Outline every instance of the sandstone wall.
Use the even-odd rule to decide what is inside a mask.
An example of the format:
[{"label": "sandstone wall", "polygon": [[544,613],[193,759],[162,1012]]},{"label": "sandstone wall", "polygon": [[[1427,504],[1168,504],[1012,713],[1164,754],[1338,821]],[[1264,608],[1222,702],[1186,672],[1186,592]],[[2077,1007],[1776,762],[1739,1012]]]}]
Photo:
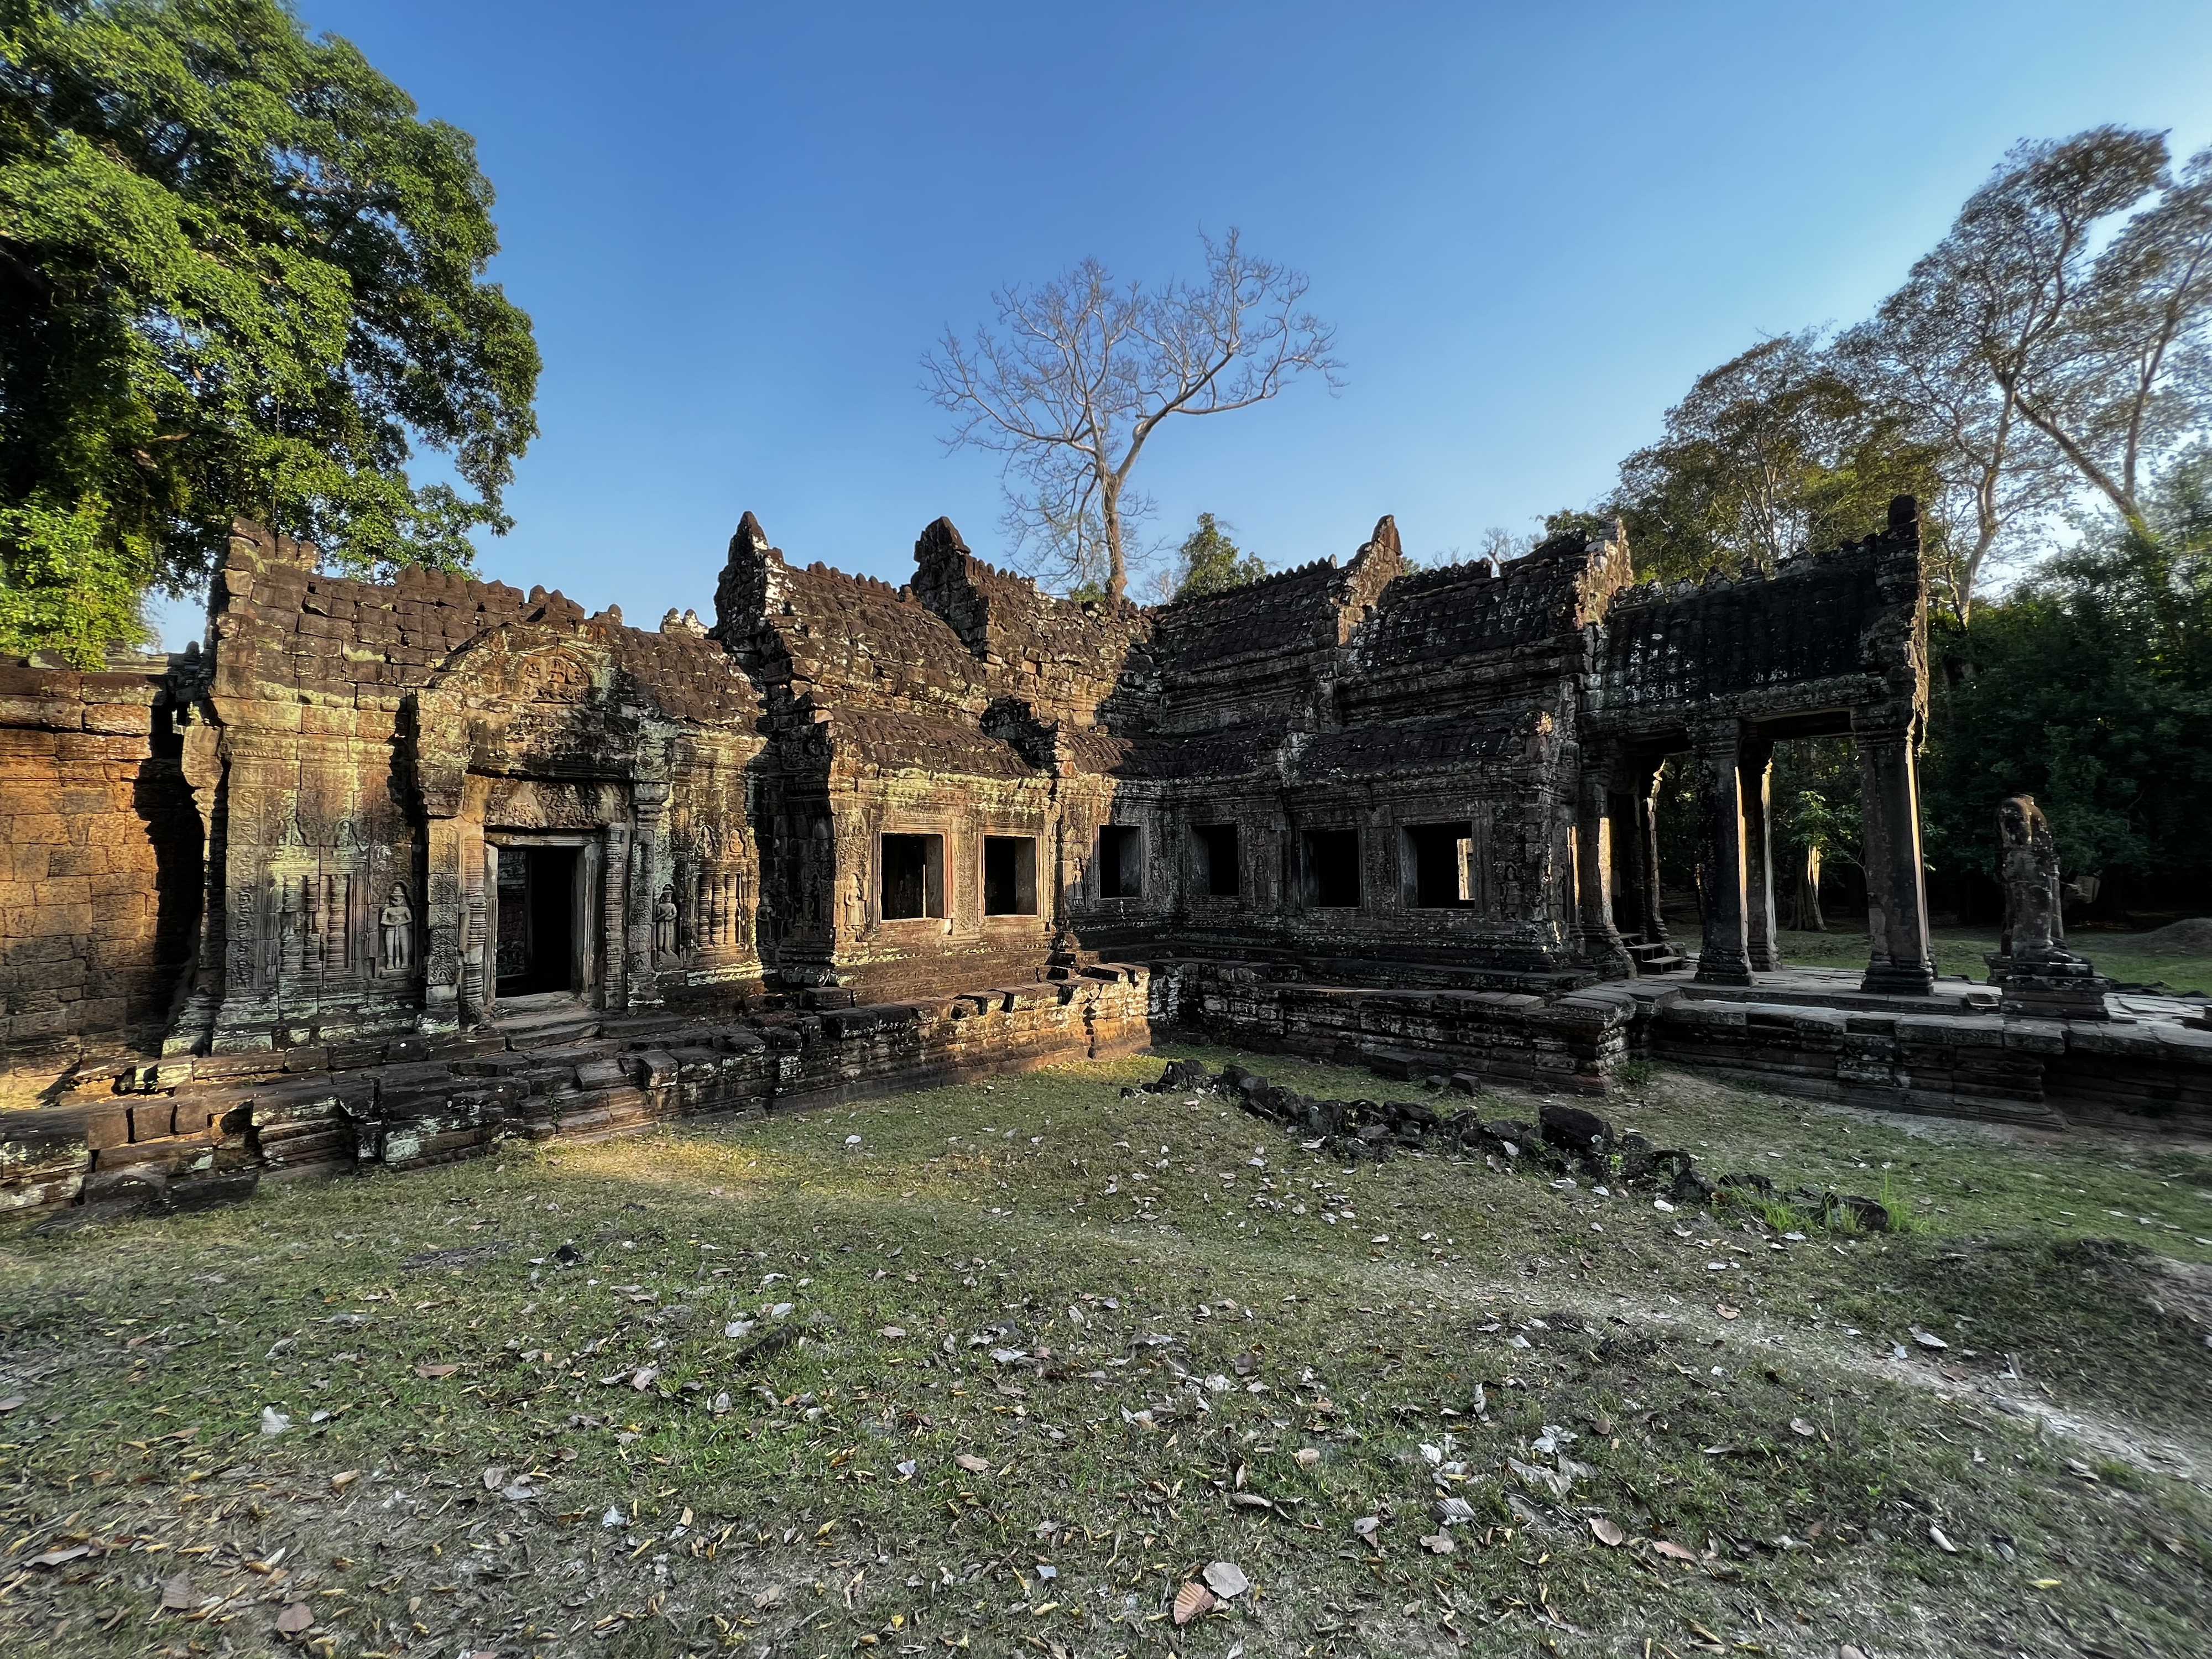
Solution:
[{"label": "sandstone wall", "polygon": [[201,874],[201,828],[181,775],[164,684],[169,665],[92,672],[0,662],[0,1066],[18,1057],[60,1058],[88,1043],[102,1047],[158,1040],[191,952]]}]

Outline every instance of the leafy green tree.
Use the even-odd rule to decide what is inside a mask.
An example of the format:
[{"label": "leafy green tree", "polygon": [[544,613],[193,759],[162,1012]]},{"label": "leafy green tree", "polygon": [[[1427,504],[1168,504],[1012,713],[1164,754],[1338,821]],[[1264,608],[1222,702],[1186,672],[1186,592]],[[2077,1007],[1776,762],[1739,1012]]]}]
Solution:
[{"label": "leafy green tree", "polygon": [[[149,587],[179,592],[204,575],[240,514],[315,540],[340,568],[366,573],[412,562],[457,568],[471,562],[471,529],[506,530],[501,495],[536,427],[532,405],[540,362],[527,317],[482,276],[497,248],[490,191],[465,132],[418,117],[414,103],[342,39],[312,39],[279,0],[0,0],[0,651],[52,648],[93,663],[106,644],[143,637],[138,604]],[[416,442],[446,453],[458,483],[412,483],[406,468]]]},{"label": "leafy green tree", "polygon": [[2212,897],[2203,853],[2204,826],[2212,821],[2212,448],[2201,447],[2178,459],[2142,502],[2139,523],[2110,513],[2074,550],[2049,560],[2027,584],[1977,609],[1972,629],[1942,629],[1934,642],[1943,660],[1932,714],[1924,812],[1929,860],[1941,869],[1986,872],[1993,866],[1996,803],[2015,790],[2033,793],[2050,816],[2066,872],[2100,875],[2117,896],[2157,889],[2163,908]]},{"label": "leafy green tree", "polygon": [[1176,600],[1219,592],[1259,580],[1268,573],[1258,556],[1243,552],[1227,535],[1232,526],[1218,521],[1212,512],[1200,512],[1194,529],[1178,548],[1173,568],[1171,599]]},{"label": "leafy green tree", "polygon": [[[1617,490],[1602,512],[1622,520],[1638,571],[1666,580],[1699,577],[1713,568],[1751,562],[1767,571],[1796,552],[1864,534],[1881,523],[1891,497],[1911,493],[1932,504],[1940,495],[1934,447],[1911,436],[1907,415],[1872,400],[1810,332],[1768,339],[1700,377],[1683,400],[1667,413],[1662,438],[1624,461]],[[1940,539],[1940,516],[1930,527]]]}]

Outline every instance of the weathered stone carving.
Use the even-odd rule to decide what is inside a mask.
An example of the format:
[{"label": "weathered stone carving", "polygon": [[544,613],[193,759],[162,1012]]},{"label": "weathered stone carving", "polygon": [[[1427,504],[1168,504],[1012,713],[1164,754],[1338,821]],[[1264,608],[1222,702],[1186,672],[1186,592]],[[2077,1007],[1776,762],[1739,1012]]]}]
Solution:
[{"label": "weathered stone carving", "polygon": [[390,890],[380,914],[380,967],[386,975],[403,975],[413,966],[414,910],[404,886],[395,884]]},{"label": "weathered stone carving", "polygon": [[654,908],[654,937],[656,951],[664,957],[674,957],[679,951],[678,926],[678,910],[673,885],[662,888]]},{"label": "weathered stone carving", "polygon": [[2005,896],[2005,916],[2001,952],[2020,964],[2041,962],[2062,953],[2063,915],[2060,908],[2057,856],[2048,822],[2032,795],[2008,796],[1997,807],[2002,881]]},{"label": "weathered stone carving", "polygon": [[2112,982],[2098,975],[2090,962],[2069,951],[2063,945],[2063,890],[2055,841],[2045,817],[2033,797],[2024,793],[2005,798],[1997,809],[2001,881],[2005,891],[2005,922],[1999,952],[1988,957],[1992,982],[2001,988],[2002,1010],[2009,1016],[2099,1020],[2110,1017],[2104,1000]]}]

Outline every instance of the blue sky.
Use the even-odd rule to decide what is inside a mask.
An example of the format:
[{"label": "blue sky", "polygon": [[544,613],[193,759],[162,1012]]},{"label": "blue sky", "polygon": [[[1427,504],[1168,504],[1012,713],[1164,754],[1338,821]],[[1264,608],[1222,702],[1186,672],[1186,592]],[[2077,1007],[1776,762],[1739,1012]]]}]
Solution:
[{"label": "blue sky", "polygon": [[[587,5],[553,0],[300,0],[308,26],[348,36],[432,114],[471,131],[498,195],[499,279],[534,318],[544,356],[539,440],[519,467],[511,535],[483,541],[483,570],[653,623],[669,605],[708,611],[728,534],[748,507],[792,557],[903,580],[921,526],[949,513],[981,554],[999,556],[997,467],[986,454],[945,454],[917,364],[942,328],[981,321],[993,289],[1096,256],[1118,274],[1154,280],[1198,267],[1200,232],[1240,227],[1249,248],[1305,270],[1348,370],[1340,395],[1304,384],[1267,408],[1168,428],[1138,470],[1169,531],[1211,509],[1273,566],[1354,550],[1379,514],[1395,513],[1410,551],[1432,555],[1596,495],[1696,375],[1766,334],[1860,317],[1896,283],[2011,143],[2112,120],[2172,130],[2180,154],[2212,141],[2212,6],[2193,3],[1741,5]],[[161,618],[172,645],[199,630],[191,611]]]}]

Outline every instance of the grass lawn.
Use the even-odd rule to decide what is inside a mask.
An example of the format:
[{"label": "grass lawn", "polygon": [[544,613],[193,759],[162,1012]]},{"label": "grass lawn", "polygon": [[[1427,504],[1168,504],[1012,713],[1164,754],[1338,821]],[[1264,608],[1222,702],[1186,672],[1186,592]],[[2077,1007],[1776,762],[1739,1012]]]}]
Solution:
[{"label": "grass lawn", "polygon": [[[1608,1109],[1621,1127],[1792,1184],[1886,1195],[1911,1231],[1870,1239],[1676,1209],[1435,1155],[1346,1169],[1212,1098],[1119,1094],[1160,1060],[1082,1065],[793,1117],[531,1150],[426,1173],[275,1188],[237,1208],[119,1226],[0,1234],[0,1651],[28,1654],[1066,1655],[1784,1654],[2199,1654],[2211,1611],[2212,1159],[2203,1147],[1995,1132],[1828,1110],[1658,1069]],[[1213,1563],[1232,1564],[1249,1586],[1179,1627],[1176,1594]],[[1374,1094],[1367,1075],[1247,1057],[1310,1093]],[[1534,1116],[1533,1101],[1490,1097],[1484,1115]]]},{"label": "grass lawn", "polygon": [[[2067,947],[2089,958],[2104,975],[2117,981],[2163,986],[2169,993],[2212,993],[2212,955],[2161,952],[2135,948],[2129,933],[2079,930],[2068,937]],[[1806,966],[1863,968],[1869,943],[1863,930],[1838,930],[1822,933],[1779,928],[1778,948],[1784,962]],[[1995,929],[1937,927],[1931,930],[1937,972],[1987,981],[1986,957],[1998,950],[1998,934]],[[1679,936],[1695,944],[1695,926]]]}]

